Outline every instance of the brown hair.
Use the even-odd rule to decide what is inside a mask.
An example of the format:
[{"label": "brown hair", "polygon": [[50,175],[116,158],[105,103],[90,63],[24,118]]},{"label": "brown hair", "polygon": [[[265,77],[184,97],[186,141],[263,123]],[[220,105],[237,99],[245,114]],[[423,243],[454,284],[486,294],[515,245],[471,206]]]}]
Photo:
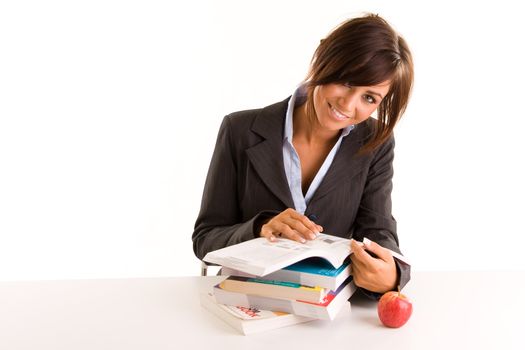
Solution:
[{"label": "brown hair", "polygon": [[320,44],[316,50],[312,59],[309,72],[305,81],[308,95],[306,109],[309,117],[315,117],[315,109],[313,105],[313,91],[316,86],[334,83],[347,84],[351,86],[367,86],[376,85],[387,80],[391,81],[390,90],[378,106],[377,113],[378,122],[373,135],[360,151],[367,152],[372,150],[383,143],[392,133],[395,125],[406,109],[413,82],[413,63],[411,54],[405,40],[395,32],[389,24],[378,15],[369,14],[363,17],[354,18],[342,23],[331,32]]}]

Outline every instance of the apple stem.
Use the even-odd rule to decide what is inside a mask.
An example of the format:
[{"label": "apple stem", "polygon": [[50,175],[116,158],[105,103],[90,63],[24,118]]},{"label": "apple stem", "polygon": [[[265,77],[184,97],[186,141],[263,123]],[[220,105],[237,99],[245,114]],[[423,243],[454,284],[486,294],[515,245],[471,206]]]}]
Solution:
[{"label": "apple stem", "polygon": [[400,292],[400,285],[397,286],[398,288],[397,287],[398,291],[398,295],[399,297],[401,293]]}]

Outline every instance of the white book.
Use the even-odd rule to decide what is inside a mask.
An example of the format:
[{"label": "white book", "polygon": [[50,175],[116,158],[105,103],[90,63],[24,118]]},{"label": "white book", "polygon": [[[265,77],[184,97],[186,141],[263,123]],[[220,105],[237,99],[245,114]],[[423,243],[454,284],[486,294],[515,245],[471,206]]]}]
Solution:
[{"label": "white book", "polygon": [[[318,257],[326,259],[336,268],[340,267],[348,256],[351,254],[350,240],[335,236],[324,234],[320,234],[316,239],[306,241],[306,243],[301,243],[284,238],[278,238],[275,242],[271,242],[262,237],[250,240],[210,252],[202,259],[207,262],[216,264],[253,275],[258,276],[264,276],[300,261],[312,257]],[[394,257],[406,263],[406,259],[401,255],[395,252],[391,251]]]},{"label": "white book", "polygon": [[311,257],[321,257],[327,260],[335,267],[340,267],[351,252],[350,247],[350,240],[335,236],[324,234],[320,234],[316,239],[301,243],[284,238],[278,238],[275,242],[271,242],[262,237],[250,240],[210,252],[202,259],[207,262],[216,264],[257,276],[264,276],[270,273],[281,269],[301,260]]},{"label": "white book", "polygon": [[222,304],[246,307],[253,307],[259,309],[284,312],[312,318],[328,320],[333,320],[337,314],[345,304],[349,304],[348,300],[355,291],[356,287],[351,276],[335,291],[330,291],[321,303],[316,303],[297,300],[283,299],[259,296],[229,291],[221,288],[219,284],[214,287],[213,293],[217,302]]},{"label": "white book", "polygon": [[287,313],[250,308],[225,305],[217,303],[214,297],[211,293],[200,293],[200,298],[201,306],[209,311],[243,334],[247,335],[260,332],[311,321],[315,319]]}]

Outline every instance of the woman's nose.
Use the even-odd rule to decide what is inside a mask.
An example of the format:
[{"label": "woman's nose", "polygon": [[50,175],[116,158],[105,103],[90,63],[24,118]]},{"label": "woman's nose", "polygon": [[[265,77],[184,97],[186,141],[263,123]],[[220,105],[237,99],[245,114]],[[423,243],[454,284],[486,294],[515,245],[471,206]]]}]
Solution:
[{"label": "woman's nose", "polygon": [[350,89],[346,94],[342,96],[339,102],[340,102],[341,107],[345,109],[343,112],[348,112],[352,114],[353,114],[356,106],[357,100],[357,94],[356,94],[354,89]]}]

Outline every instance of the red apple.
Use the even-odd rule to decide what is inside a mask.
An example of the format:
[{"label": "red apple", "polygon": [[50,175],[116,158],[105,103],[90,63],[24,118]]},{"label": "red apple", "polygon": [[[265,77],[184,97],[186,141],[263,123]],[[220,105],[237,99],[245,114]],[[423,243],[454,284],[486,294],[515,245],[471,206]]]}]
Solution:
[{"label": "red apple", "polygon": [[384,294],[380,299],[378,303],[378,314],[381,321],[385,326],[393,328],[398,328],[404,325],[410,317],[412,313],[412,304],[407,297],[399,292],[391,291]]}]

